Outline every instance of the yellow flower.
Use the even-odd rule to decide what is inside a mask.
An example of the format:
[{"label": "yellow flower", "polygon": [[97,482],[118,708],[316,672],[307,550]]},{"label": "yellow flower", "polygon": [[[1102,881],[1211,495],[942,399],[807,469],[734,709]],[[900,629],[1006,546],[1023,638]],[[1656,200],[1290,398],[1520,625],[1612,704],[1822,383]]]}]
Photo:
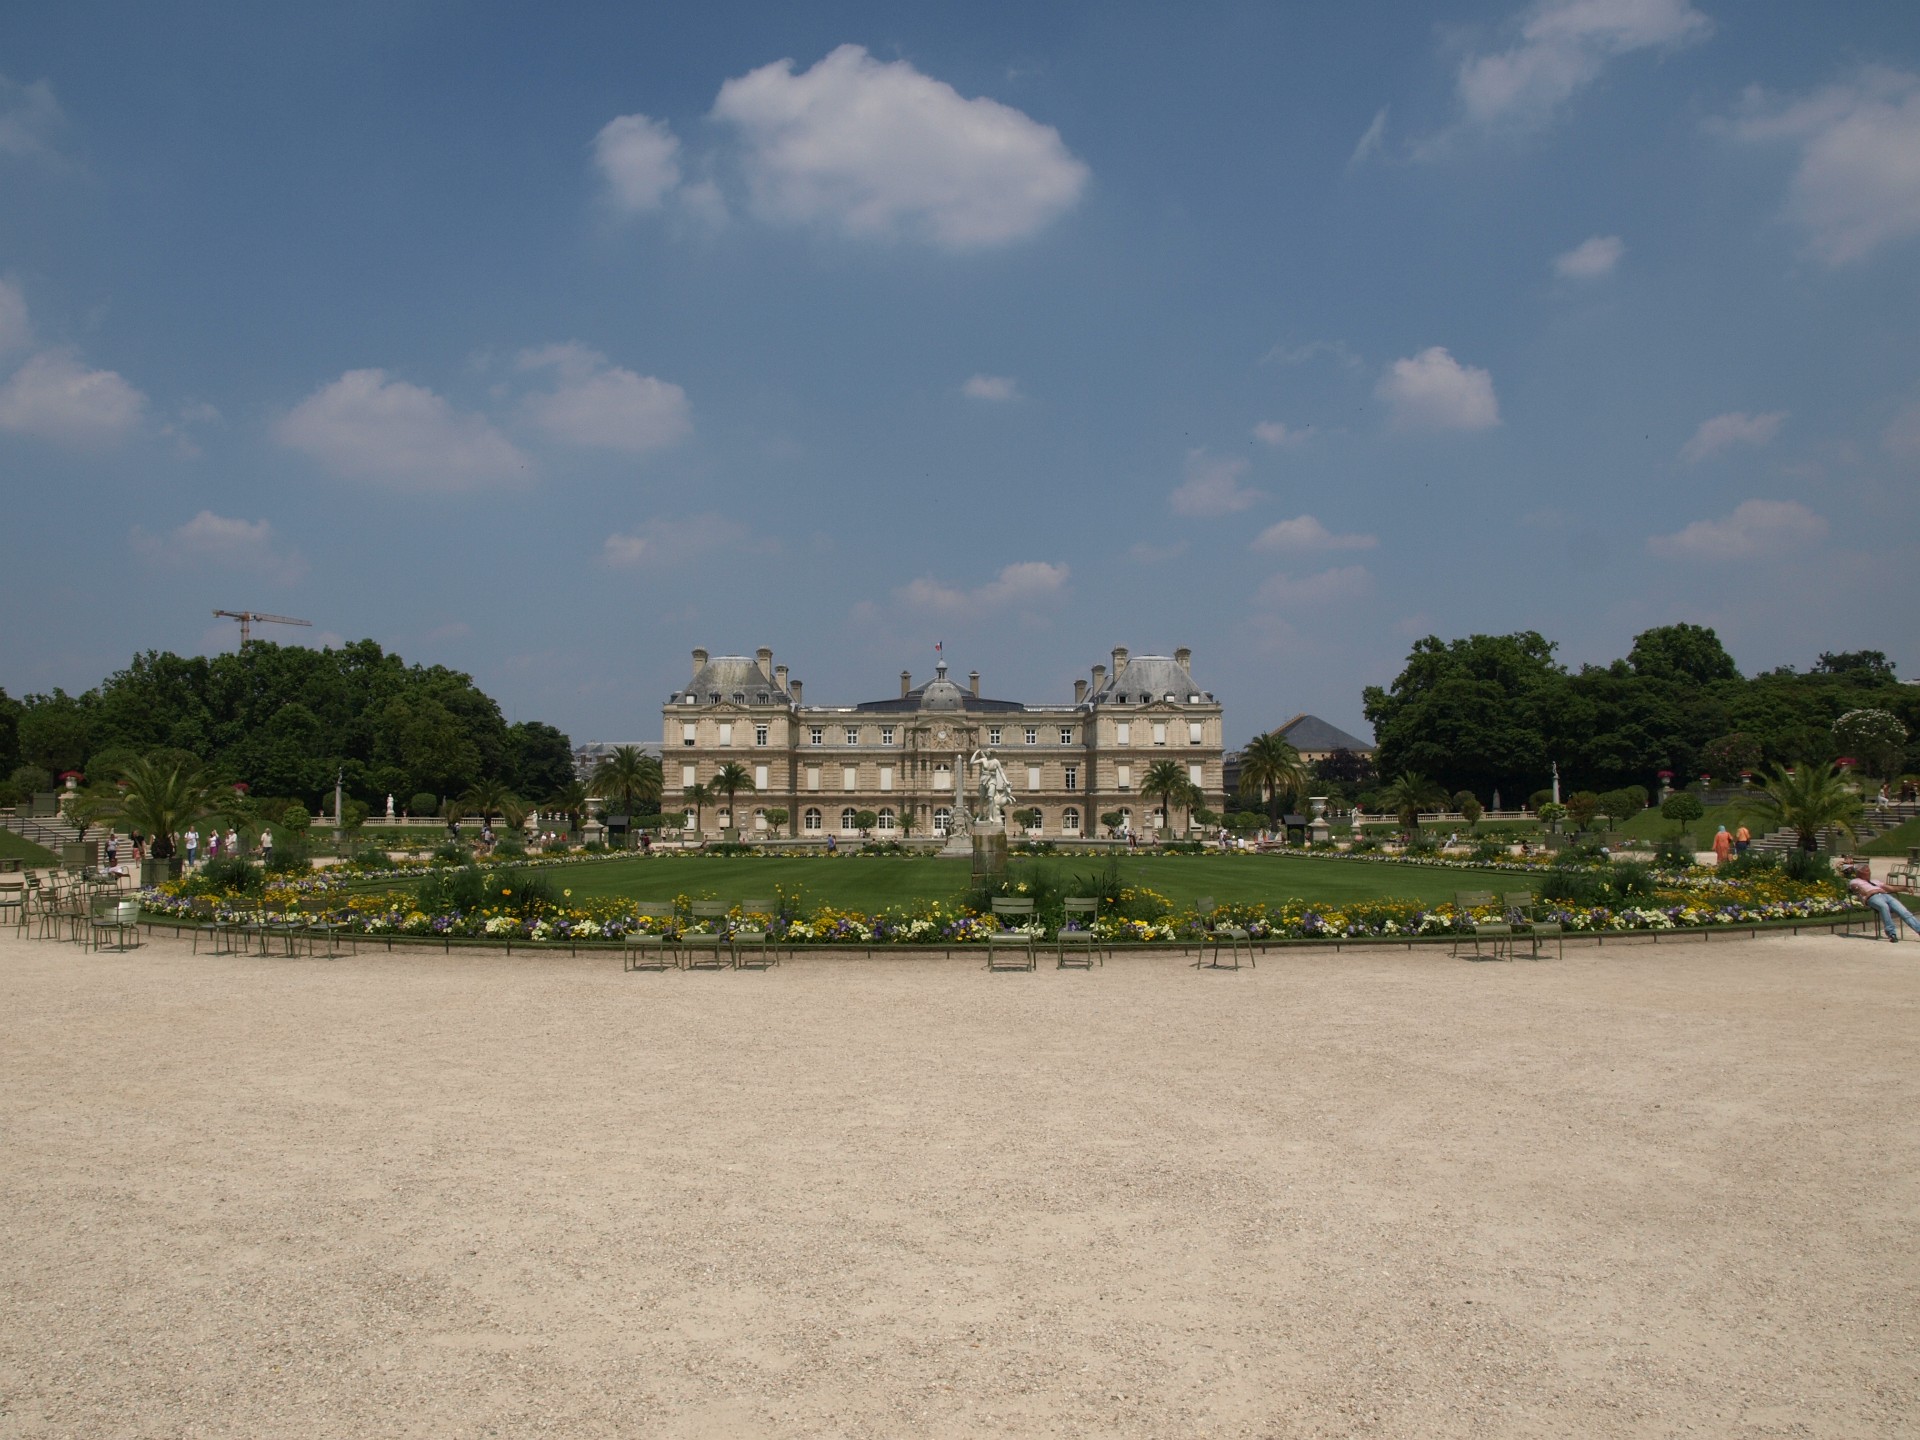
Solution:
[{"label": "yellow flower", "polygon": [[506,889],[504,887],[501,893],[503,896],[510,896],[512,893],[511,889]]},{"label": "yellow flower", "polygon": [[570,889],[565,889],[563,892],[563,897],[570,898],[572,893]]}]

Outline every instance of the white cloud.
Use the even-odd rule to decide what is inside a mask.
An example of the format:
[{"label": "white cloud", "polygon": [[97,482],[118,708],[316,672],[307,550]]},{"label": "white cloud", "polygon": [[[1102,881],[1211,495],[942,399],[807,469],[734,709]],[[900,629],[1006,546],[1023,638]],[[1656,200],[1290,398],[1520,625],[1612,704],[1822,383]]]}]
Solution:
[{"label": "white cloud", "polygon": [[17,285],[0,279],[0,355],[27,348],[33,343],[33,330],[27,305],[23,294]]},{"label": "white cloud", "polygon": [[558,375],[553,390],[527,397],[523,403],[531,420],[552,437],[571,444],[619,450],[635,454],[672,445],[692,431],[690,405],[681,386],[608,364],[605,356],[576,342],[522,351],[517,361],[519,370],[553,369]]},{"label": "white cloud", "polygon": [[1910,402],[1895,414],[1883,434],[1883,445],[1888,453],[1901,457],[1920,456],[1920,398]]},{"label": "white cloud", "polygon": [[1601,278],[1612,273],[1625,250],[1623,242],[1619,236],[1594,236],[1557,257],[1554,263],[1555,272],[1564,279],[1589,280]]},{"label": "white cloud", "polygon": [[1012,377],[977,374],[968,379],[962,387],[963,394],[970,398],[999,402],[1021,399],[1016,380]]},{"label": "white cloud", "polygon": [[115,372],[88,368],[69,351],[45,351],[31,357],[0,389],[0,429],[76,446],[103,446],[122,440],[140,421],[147,403],[145,395]]},{"label": "white cloud", "polygon": [[53,138],[61,127],[64,117],[50,84],[44,79],[23,85],[0,75],[0,154],[16,158],[58,161]]},{"label": "white cloud", "polygon": [[1280,422],[1263,421],[1255,424],[1252,432],[1256,439],[1273,448],[1289,448],[1304,443],[1307,437],[1307,430],[1292,428]]},{"label": "white cloud", "polygon": [[272,525],[266,520],[251,521],[221,516],[204,509],[197,516],[159,537],[136,525],[131,538],[134,550],[152,561],[183,569],[211,568],[252,574],[290,583],[302,577],[309,567],[303,558],[276,545]]},{"label": "white cloud", "polygon": [[1827,535],[1828,523],[1799,502],[1756,500],[1743,501],[1726,518],[1693,522],[1674,534],[1650,536],[1646,548],[1657,557],[1679,560],[1712,561],[1755,559],[1776,555],[1792,547],[1817,541]]},{"label": "white cloud", "polygon": [[1544,0],[1529,10],[1520,22],[1517,43],[1497,53],[1467,57],[1457,73],[1457,93],[1467,122],[1485,128],[1532,128],[1546,123],[1577,93],[1596,80],[1608,61],[1645,49],[1674,50],[1707,38],[1713,23],[1686,0]]},{"label": "white cloud", "polygon": [[1714,417],[1702,423],[1680,452],[1680,458],[1690,464],[1697,463],[1735,445],[1763,446],[1774,439],[1785,417],[1785,411],[1759,414],[1732,412]]},{"label": "white cloud", "polygon": [[1813,254],[1833,267],[1860,260],[1884,244],[1920,235],[1920,75],[1880,66],[1867,66],[1845,83],[1834,85],[1784,106],[1752,93],[1741,116],[1726,127],[1737,137],[1752,142],[1785,141],[1799,145],[1800,159],[1788,191],[1787,216],[1806,231]]},{"label": "white cloud", "polygon": [[619,569],[643,564],[666,567],[725,552],[743,555],[767,555],[779,549],[777,541],[754,536],[743,524],[718,513],[708,512],[680,518],[661,517],[649,520],[631,532],[610,533],[603,542],[602,561]]},{"label": "white cloud", "polygon": [[1356,144],[1348,160],[1349,168],[1358,167],[1383,149],[1389,112],[1388,107],[1382,107],[1375,115],[1369,125]]},{"label": "white cloud", "polygon": [[1360,368],[1364,363],[1361,357],[1342,340],[1315,340],[1297,345],[1275,345],[1263,356],[1261,363],[1274,363],[1293,365],[1308,363],[1325,356],[1344,368],[1353,369]]},{"label": "white cloud", "polygon": [[617,117],[602,128],[594,139],[594,161],[605,178],[610,196],[619,208],[635,213],[659,209],[682,178],[677,159],[680,143],[666,124],[640,113]]},{"label": "white cloud", "polygon": [[878,62],[858,45],[843,45],[800,75],[787,58],[723,83],[712,116],[737,131],[754,209],[775,222],[822,225],[858,237],[914,236],[952,251],[1006,244],[1035,233],[1076,204],[1088,178],[1088,168],[1065,148],[1057,131],[989,98],[968,99],[904,61]]},{"label": "white cloud", "polygon": [[530,470],[531,462],[483,416],[456,410],[434,391],[390,378],[383,369],[351,370],[302,401],[274,425],[274,437],[284,446],[302,452],[338,476],[387,484],[403,489],[454,493],[503,482]]},{"label": "white cloud", "polygon": [[1370,594],[1373,584],[1372,576],[1364,566],[1355,565],[1329,569],[1312,575],[1296,578],[1283,573],[1276,573],[1263,582],[1256,595],[1256,603],[1263,606],[1283,608],[1317,606],[1356,600]]},{"label": "white cloud", "polygon": [[1239,484],[1249,465],[1244,459],[1211,456],[1202,448],[1188,453],[1184,467],[1185,480],[1170,494],[1170,506],[1177,515],[1205,518],[1218,517],[1248,509],[1264,497],[1262,492]]},{"label": "white cloud", "polygon": [[1007,564],[996,578],[971,589],[958,589],[928,577],[920,577],[894,593],[902,602],[919,608],[949,615],[974,614],[1029,604],[1055,596],[1065,588],[1070,572],[1067,564],[1032,561]]},{"label": "white cloud", "polygon": [[1395,429],[1442,429],[1477,430],[1499,425],[1498,405],[1489,371],[1459,363],[1445,347],[1433,346],[1416,356],[1395,361],[1380,381],[1376,393],[1389,404]]},{"label": "white cloud", "polygon": [[1360,533],[1338,534],[1328,531],[1323,524],[1310,514],[1271,524],[1250,543],[1250,549],[1263,552],[1359,550],[1376,548],[1378,542],[1376,535]]}]

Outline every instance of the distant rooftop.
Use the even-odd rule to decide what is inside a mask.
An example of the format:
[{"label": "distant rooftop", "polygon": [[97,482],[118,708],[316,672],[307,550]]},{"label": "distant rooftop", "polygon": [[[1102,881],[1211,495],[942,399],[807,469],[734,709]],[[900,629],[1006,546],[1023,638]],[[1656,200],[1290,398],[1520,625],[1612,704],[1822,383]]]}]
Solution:
[{"label": "distant rooftop", "polygon": [[1361,739],[1315,716],[1301,713],[1279,726],[1277,732],[1300,752],[1327,752],[1343,749],[1360,754],[1372,754],[1375,748],[1372,742]]}]

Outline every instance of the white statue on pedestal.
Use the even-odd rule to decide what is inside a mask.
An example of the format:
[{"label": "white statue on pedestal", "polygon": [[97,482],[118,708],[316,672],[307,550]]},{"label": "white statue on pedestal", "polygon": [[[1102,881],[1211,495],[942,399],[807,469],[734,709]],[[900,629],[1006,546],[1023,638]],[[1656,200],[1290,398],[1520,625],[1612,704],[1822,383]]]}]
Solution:
[{"label": "white statue on pedestal", "polygon": [[978,769],[977,793],[979,797],[979,821],[983,828],[990,831],[1004,827],[1006,812],[1014,798],[1013,788],[1002,764],[991,752],[983,749],[974,752],[969,761]]},{"label": "white statue on pedestal", "polygon": [[386,798],[386,818],[390,820],[396,818],[395,798],[390,792]]}]

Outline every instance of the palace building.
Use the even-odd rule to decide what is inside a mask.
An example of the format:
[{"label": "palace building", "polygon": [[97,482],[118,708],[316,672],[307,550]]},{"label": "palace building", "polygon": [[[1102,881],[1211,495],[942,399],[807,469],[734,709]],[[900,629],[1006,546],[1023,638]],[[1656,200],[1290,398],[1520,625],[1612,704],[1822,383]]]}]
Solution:
[{"label": "palace building", "polygon": [[[1014,812],[1039,810],[1035,837],[1068,839],[1105,833],[1099,816],[1117,811],[1135,833],[1160,825],[1159,802],[1140,793],[1155,762],[1172,760],[1215,810],[1222,807],[1222,705],[1193,679],[1187,648],[1168,656],[1132,656],[1122,647],[1075,684],[1072,701],[1046,705],[982,697],[978,670],[963,685],[949,678],[945,662],[920,686],[902,670],[897,696],[836,707],[804,704],[802,683],[764,647],[748,658],[692,650],[692,677],[663,706],[663,809],[674,810],[695,785],[709,787],[705,804],[685,804],[687,824],[712,835],[737,827],[746,839],[782,834],[804,840],[858,835],[860,812],[873,811],[878,838],[944,835],[954,815],[956,778],[975,749],[991,750],[1000,760],[1015,790]],[[730,798],[712,784],[730,763],[751,782]],[[1186,807],[1174,802],[1169,816],[1177,827]],[[767,819],[775,809],[788,812],[778,828]]]}]

